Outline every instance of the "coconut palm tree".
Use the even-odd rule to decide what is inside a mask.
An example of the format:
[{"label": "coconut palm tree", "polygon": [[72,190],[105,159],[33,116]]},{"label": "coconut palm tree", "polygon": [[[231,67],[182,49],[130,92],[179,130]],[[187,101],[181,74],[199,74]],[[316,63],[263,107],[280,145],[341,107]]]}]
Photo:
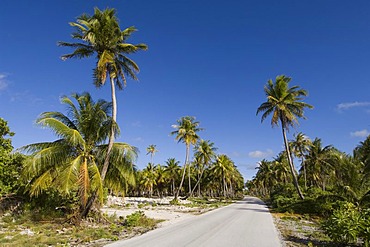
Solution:
[{"label": "coconut palm tree", "polygon": [[145,169],[141,172],[141,179],[140,183],[147,192],[148,192],[150,198],[153,194],[153,189],[154,187],[157,183],[156,178],[156,174],[155,167],[152,163],[148,163],[148,164]]},{"label": "coconut palm tree", "polygon": [[156,150],[156,145],[152,144],[148,146],[146,150],[147,151],[147,155],[150,154],[151,158],[151,162],[153,165],[153,157],[156,152],[158,152],[157,148]]},{"label": "coconut palm tree", "polygon": [[315,185],[319,187],[323,190],[325,190],[326,184],[328,180],[335,172],[335,164],[338,162],[336,153],[334,148],[330,145],[323,147],[321,139],[315,138],[312,143],[305,157],[306,166],[307,172],[307,180],[311,185]]},{"label": "coconut palm tree", "polygon": [[299,88],[298,86],[289,87],[289,83],[292,79],[281,74],[281,76],[277,76],[275,82],[270,79],[264,89],[267,101],[261,104],[257,110],[257,116],[261,111],[262,113],[261,123],[272,113],[271,124],[273,126],[277,126],[280,121],[283,135],[284,143],[287,154],[294,185],[301,199],[305,199],[304,198],[299,186],[295,169],[293,164],[286,134],[290,126],[293,126],[298,123],[298,118],[304,118],[304,108],[312,108],[314,107],[302,101],[303,97],[307,95],[307,91]]},{"label": "coconut palm tree", "polygon": [[215,146],[214,148],[214,143],[209,141],[210,140],[205,140],[201,139],[196,145],[194,148],[194,155],[196,162],[196,163],[199,167],[200,172],[198,178],[198,180],[194,187],[192,192],[190,193],[190,197],[197,186],[198,186],[198,196],[200,196],[200,190],[201,192],[200,183],[201,179],[203,175],[205,169],[207,169],[210,164],[210,163],[216,156],[215,151],[216,153],[217,149]]},{"label": "coconut palm tree", "polygon": [[[107,144],[104,143],[108,138],[111,126],[116,126],[115,133],[119,133],[118,127],[112,123],[112,119],[110,115],[112,104],[101,99],[95,103],[87,92],[83,94],[73,94],[71,98],[66,97],[62,97],[61,102],[67,106],[67,115],[60,112],[43,112],[36,122],[41,126],[50,129],[60,138],[56,141],[31,144],[21,148],[21,150],[29,154],[23,174],[25,178],[29,183],[29,191],[32,196],[36,196],[48,188],[52,188],[66,194],[77,191],[80,202],[81,216],[86,216],[85,211],[87,207],[87,202],[90,197],[95,191],[101,203],[103,196],[103,184],[101,178],[102,163],[107,151]],[[111,161],[113,164],[107,174],[114,173],[114,179],[109,177],[107,185],[112,189],[120,189],[124,183],[132,183],[134,178],[133,173],[133,162],[137,155],[137,149],[125,143],[115,143],[112,149]],[[73,103],[73,98],[77,103]]]},{"label": "coconut palm tree", "polygon": [[230,177],[232,173],[235,168],[234,164],[230,158],[226,155],[222,154],[217,156],[215,161],[210,169],[212,173],[216,179],[220,179],[222,186],[223,196],[226,197],[228,188],[227,187],[227,181]]},{"label": "coconut palm tree", "polygon": [[311,140],[301,132],[298,132],[300,133],[294,135],[294,140],[289,143],[291,148],[292,152],[296,157],[301,159],[301,167],[303,168],[304,180],[305,188],[307,191],[307,180],[306,169],[304,161],[304,157],[307,152],[308,152],[309,148],[312,144]]},{"label": "coconut palm tree", "polygon": [[166,161],[165,172],[166,176],[168,177],[172,184],[171,187],[172,194],[175,196],[176,192],[176,187],[175,182],[178,180],[181,169],[179,165],[180,161],[176,161],[176,159],[174,158],[170,158]]},{"label": "coconut palm tree", "polygon": [[191,175],[189,161],[190,146],[196,144],[197,140],[198,142],[199,137],[200,136],[196,133],[204,129],[198,127],[200,122],[196,121],[195,122],[195,117],[191,116],[186,116],[177,120],[177,125],[173,125],[171,126],[177,130],[171,132],[171,135],[176,135],[175,139],[176,141],[185,143],[186,147],[186,154],[184,168],[182,177],[179,188],[175,196],[176,200],[182,187],[184,180],[186,171],[186,167],[188,167],[189,181],[189,195],[191,192]]},{"label": "coconut palm tree", "polygon": [[[126,84],[126,76],[127,76],[137,81],[136,73],[140,71],[138,65],[125,55],[134,53],[138,51],[147,49],[147,45],[143,44],[134,45],[125,42],[133,32],[138,31],[133,27],[128,27],[122,31],[119,25],[119,21],[116,15],[116,10],[108,8],[102,11],[95,7],[93,16],[84,14],[77,18],[77,22],[71,22],[70,25],[76,29],[72,34],[72,38],[78,41],[76,43],[62,42],[58,42],[59,46],[63,46],[70,47],[75,49],[72,53],[61,56],[63,60],[71,58],[87,58],[95,55],[97,60],[94,70],[94,84],[98,87],[104,86],[108,77],[110,81],[112,102],[112,114],[113,122],[116,123],[117,113],[117,106],[115,88],[122,89]],[[109,157],[113,146],[115,135],[115,131],[116,127],[112,124],[107,153],[101,174],[102,181],[104,181],[109,164]]]}]

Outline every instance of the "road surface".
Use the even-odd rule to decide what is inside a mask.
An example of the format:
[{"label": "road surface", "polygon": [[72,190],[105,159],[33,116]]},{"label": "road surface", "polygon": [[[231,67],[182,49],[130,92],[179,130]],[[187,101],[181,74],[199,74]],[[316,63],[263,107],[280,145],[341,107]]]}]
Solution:
[{"label": "road surface", "polygon": [[217,209],[196,217],[188,219],[173,225],[169,225],[163,228],[159,228],[128,240],[121,240],[108,245],[110,247],[141,247],[145,246],[156,247],[215,247],[242,247],[277,247],[281,246],[277,231],[274,226],[272,217],[266,206],[260,199],[252,197],[247,197],[243,200],[222,208]]}]

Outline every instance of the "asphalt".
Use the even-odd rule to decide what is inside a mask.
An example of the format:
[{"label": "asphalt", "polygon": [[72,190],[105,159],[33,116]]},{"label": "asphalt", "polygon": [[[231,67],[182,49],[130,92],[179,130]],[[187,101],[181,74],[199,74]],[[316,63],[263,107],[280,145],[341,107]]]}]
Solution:
[{"label": "asphalt", "polygon": [[225,207],[185,220],[176,224],[153,230],[142,235],[126,240],[121,240],[108,245],[108,247],[167,247],[229,247],[277,247],[281,246],[277,231],[274,225],[272,217],[266,205],[260,199],[253,197],[247,197],[242,200]]}]

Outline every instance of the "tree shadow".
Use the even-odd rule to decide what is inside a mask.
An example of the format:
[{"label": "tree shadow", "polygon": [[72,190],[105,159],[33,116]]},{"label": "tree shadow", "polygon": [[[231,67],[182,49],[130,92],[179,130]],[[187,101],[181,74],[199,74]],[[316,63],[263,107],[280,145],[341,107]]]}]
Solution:
[{"label": "tree shadow", "polygon": [[326,241],[322,241],[315,239],[308,239],[302,238],[295,236],[288,236],[284,239],[287,241],[298,244],[308,246],[310,242],[313,246],[322,247],[358,247],[358,245],[345,244],[330,242]]}]

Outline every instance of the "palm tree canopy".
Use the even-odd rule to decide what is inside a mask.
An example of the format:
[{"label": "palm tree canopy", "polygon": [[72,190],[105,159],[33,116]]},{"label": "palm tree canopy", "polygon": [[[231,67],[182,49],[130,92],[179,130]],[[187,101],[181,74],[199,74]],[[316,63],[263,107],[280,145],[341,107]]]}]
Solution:
[{"label": "palm tree canopy", "polygon": [[175,139],[179,142],[183,142],[187,144],[188,145],[192,144],[196,144],[196,143],[199,138],[198,134],[196,133],[204,129],[198,127],[200,123],[197,121],[195,121],[195,117],[191,116],[185,116],[178,120],[177,121],[178,125],[173,125],[171,126],[177,130],[171,132],[171,135],[176,135]]},{"label": "palm tree canopy", "polygon": [[309,149],[312,144],[312,141],[305,135],[301,132],[298,133],[294,135],[294,140],[293,140],[289,142],[291,149],[296,157],[302,157],[307,153]]},{"label": "palm tree canopy", "polygon": [[216,153],[217,149],[218,148],[214,147],[214,143],[209,141],[210,140],[205,140],[201,139],[196,145],[194,148],[194,155],[198,161],[205,165],[207,165],[212,159],[216,157],[215,151]]},{"label": "palm tree canopy", "polygon": [[[77,103],[65,96],[61,98],[61,102],[67,105],[67,115],[60,112],[43,112],[36,122],[41,126],[50,129],[57,135],[59,139],[53,142],[47,142],[31,144],[21,148],[21,150],[30,154],[29,158],[26,163],[23,173],[25,180],[29,182],[30,194],[36,196],[45,190],[51,187],[63,193],[69,194],[72,191],[78,190],[83,208],[85,206],[88,198],[92,191],[97,191],[101,201],[103,194],[103,184],[100,175],[101,163],[106,151],[107,147],[104,143],[108,138],[112,124],[112,120],[110,116],[111,107],[111,103],[101,100],[94,102],[88,93],[82,94],[73,94],[72,97]],[[137,156],[137,149],[127,144],[121,143],[116,143],[113,149],[111,173],[116,177],[110,179],[108,184],[116,187],[121,187],[122,182],[132,183],[128,171],[133,169],[133,162]],[[115,124],[117,131],[119,127]]]},{"label": "palm tree canopy", "polygon": [[77,22],[71,22],[70,25],[75,28],[75,32],[72,34],[72,38],[81,41],[76,43],[58,42],[58,46],[63,46],[70,47],[75,49],[72,53],[61,56],[63,60],[71,58],[85,58],[93,56],[95,54],[97,58],[97,62],[94,71],[94,84],[99,87],[105,84],[108,74],[111,79],[114,79],[115,83],[120,90],[126,83],[126,75],[137,81],[136,73],[139,72],[139,67],[135,62],[125,55],[134,53],[140,50],[146,50],[148,45],[142,44],[133,45],[125,42],[133,32],[138,31],[132,26],[121,31],[118,18],[116,16],[116,10],[108,8],[102,11],[96,7],[92,16],[84,14],[77,18]]},{"label": "palm tree canopy", "polygon": [[301,89],[297,86],[289,87],[289,83],[292,79],[281,74],[281,76],[277,76],[275,82],[270,79],[267,84],[264,88],[265,94],[267,97],[267,101],[261,104],[257,110],[257,114],[263,112],[261,120],[262,123],[270,114],[272,114],[271,123],[272,126],[276,125],[280,122],[283,128],[288,129],[289,126],[293,126],[298,123],[298,118],[304,118],[304,107],[311,108],[314,107],[302,101],[305,95],[307,97],[307,91]]},{"label": "palm tree canopy", "polygon": [[147,156],[149,154],[153,155],[160,150],[156,149],[156,145],[151,144],[151,145],[148,146],[146,150],[147,152]]}]

